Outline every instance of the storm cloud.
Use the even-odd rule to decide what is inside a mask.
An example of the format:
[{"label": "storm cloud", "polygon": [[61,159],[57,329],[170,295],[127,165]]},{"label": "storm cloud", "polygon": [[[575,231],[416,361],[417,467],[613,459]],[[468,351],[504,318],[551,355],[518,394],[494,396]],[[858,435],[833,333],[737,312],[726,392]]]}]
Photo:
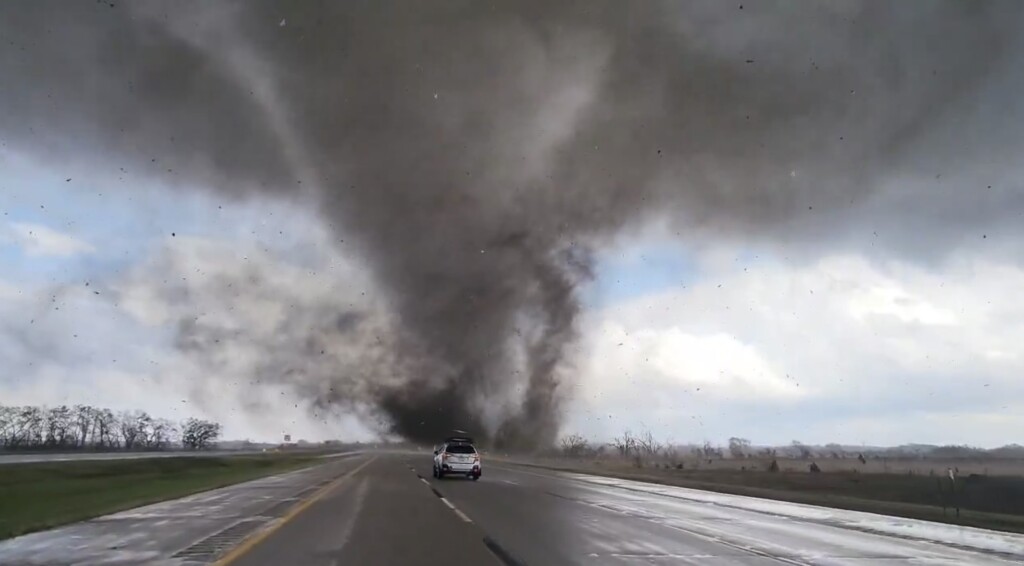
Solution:
[{"label": "storm cloud", "polygon": [[[338,240],[355,247],[379,288],[378,315],[326,300],[283,312],[273,334],[285,337],[262,364],[268,379],[297,385],[315,407],[364,407],[398,435],[428,441],[455,428],[473,431],[501,445],[547,444],[556,435],[573,367],[567,352],[577,338],[578,288],[591,277],[593,253],[623,229],[666,218],[681,238],[867,246],[864,231],[884,232],[878,246],[896,254],[934,258],[985,228],[1014,225],[1024,197],[1009,181],[951,164],[976,161],[1001,167],[1016,158],[1005,148],[1007,118],[1019,115],[1003,80],[1022,71],[1018,34],[1023,6],[1009,2],[774,4],[549,2],[219,2],[63,3],[44,1],[0,6],[0,136],[10,149],[96,168],[125,169],[155,177],[174,190],[206,190],[241,198],[279,198],[311,201]],[[186,356],[221,356],[221,327],[180,312],[178,346]],[[319,349],[366,344],[368,355],[319,357]],[[257,288],[256,274],[237,273],[224,281]],[[901,175],[935,175],[935,184],[899,183]]]}]

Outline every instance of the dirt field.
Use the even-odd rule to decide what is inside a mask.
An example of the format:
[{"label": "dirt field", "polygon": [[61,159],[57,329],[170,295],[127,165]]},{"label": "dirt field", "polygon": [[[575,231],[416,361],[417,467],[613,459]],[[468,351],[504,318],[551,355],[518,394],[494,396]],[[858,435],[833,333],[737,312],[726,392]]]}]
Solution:
[{"label": "dirt field", "polygon": [[[508,462],[631,479],[745,495],[902,516],[1024,533],[1024,461],[984,461],[907,459],[891,460],[824,459],[806,460],[778,458],[779,472],[768,472],[771,459],[742,459],[698,460],[692,457],[669,461],[644,462],[642,466],[620,458],[588,459],[554,458],[508,458]],[[809,473],[811,461],[818,463],[821,473]],[[955,482],[950,480],[947,469],[959,470]]]},{"label": "dirt field", "polygon": [[[797,459],[777,458],[778,463],[782,471],[807,472],[811,462],[816,463],[823,472],[852,472],[870,474],[886,474],[947,475],[947,470],[955,469],[961,477],[976,474],[990,476],[1024,476],[1024,460],[977,460],[955,459],[868,458],[866,463],[861,463],[856,457],[839,459],[831,458]],[[660,461],[650,463],[650,468],[657,464],[663,466],[684,463],[684,469],[695,470],[766,470],[771,462],[771,458],[725,459],[717,459],[710,462],[687,457],[672,462]],[[616,459],[605,459],[605,464],[614,464]]]}]

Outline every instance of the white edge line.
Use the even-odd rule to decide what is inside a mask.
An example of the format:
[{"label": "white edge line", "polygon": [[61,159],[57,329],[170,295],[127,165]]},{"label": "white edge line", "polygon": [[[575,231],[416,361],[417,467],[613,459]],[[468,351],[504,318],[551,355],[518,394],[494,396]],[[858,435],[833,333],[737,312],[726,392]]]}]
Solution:
[{"label": "white edge line", "polygon": [[[463,521],[467,523],[472,523],[473,521],[464,513],[452,504],[448,499],[444,497],[438,498],[459,517]],[[431,485],[425,478],[419,477],[420,481],[429,486]]]}]

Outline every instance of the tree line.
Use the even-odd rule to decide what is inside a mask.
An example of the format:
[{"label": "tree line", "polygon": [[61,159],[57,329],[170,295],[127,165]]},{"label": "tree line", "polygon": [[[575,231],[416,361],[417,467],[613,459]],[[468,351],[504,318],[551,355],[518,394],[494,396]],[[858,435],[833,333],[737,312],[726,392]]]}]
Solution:
[{"label": "tree line", "polygon": [[0,450],[11,451],[43,450],[154,451],[175,449],[200,450],[214,447],[221,433],[221,424],[214,422],[190,417],[178,423],[168,419],[153,417],[144,411],[127,411],[115,412],[110,409],[84,405],[47,407],[39,406],[0,406]]}]

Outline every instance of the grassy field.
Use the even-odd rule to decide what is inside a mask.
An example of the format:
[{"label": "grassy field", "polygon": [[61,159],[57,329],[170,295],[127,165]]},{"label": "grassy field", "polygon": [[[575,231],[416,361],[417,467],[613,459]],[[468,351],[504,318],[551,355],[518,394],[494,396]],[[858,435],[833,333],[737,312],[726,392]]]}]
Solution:
[{"label": "grassy field", "polygon": [[242,456],[163,458],[124,460],[26,463],[0,466],[0,539],[6,538],[135,507],[308,466],[320,461],[314,454],[287,455],[275,454]]},{"label": "grassy field", "polygon": [[[1013,475],[1012,471],[1020,472],[1022,465],[1001,464],[1000,470],[1005,475],[983,475],[980,470],[996,468],[992,463],[904,462],[881,464],[869,462],[860,469],[848,462],[826,466],[821,462],[822,473],[808,473],[808,461],[779,459],[780,472],[767,472],[767,463],[754,460],[727,460],[697,467],[691,462],[680,469],[666,464],[652,463],[639,468],[629,462],[614,459],[598,460],[558,458],[528,460],[512,458],[508,461],[549,468],[786,501],[906,517],[1020,533],[1024,533],[1024,475]],[[948,467],[961,469],[954,492],[951,480],[943,474]]]}]

